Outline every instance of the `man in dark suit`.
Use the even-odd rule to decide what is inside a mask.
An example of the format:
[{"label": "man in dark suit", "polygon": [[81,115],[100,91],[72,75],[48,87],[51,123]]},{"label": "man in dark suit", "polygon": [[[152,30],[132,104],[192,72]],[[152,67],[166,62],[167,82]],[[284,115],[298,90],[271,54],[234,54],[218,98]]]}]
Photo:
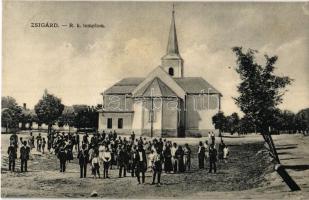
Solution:
[{"label": "man in dark suit", "polygon": [[217,152],[216,148],[215,148],[213,143],[212,143],[209,148],[209,162],[210,164],[209,173],[213,172],[212,171],[212,169],[214,169],[214,173],[216,173],[216,166],[217,156]]},{"label": "man in dark suit", "polygon": [[76,149],[78,153],[80,150],[80,138],[78,133],[76,131],[75,138],[75,151]]},{"label": "man in dark suit", "polygon": [[205,148],[202,142],[200,140],[199,144],[198,153],[198,157],[199,169],[204,169],[205,152]]},{"label": "man in dark suit", "polygon": [[145,174],[147,167],[147,163],[145,150],[144,150],[142,145],[139,145],[138,148],[138,152],[137,150],[135,158],[136,164],[136,174],[138,182],[139,185],[140,183],[140,173],[142,173],[142,182],[144,185],[145,181]]},{"label": "man in dark suit", "polygon": [[8,147],[8,151],[7,151],[9,159],[9,171],[14,172],[15,170],[15,161],[17,157],[17,153],[16,149],[14,145],[15,144],[11,142],[10,146]]},{"label": "man in dark suit", "polygon": [[66,166],[65,167],[67,159],[67,154],[64,147],[62,146],[61,146],[59,151],[58,154],[58,158],[60,161],[60,172],[65,172]]},{"label": "man in dark suit", "polygon": [[135,160],[137,153],[137,149],[135,145],[134,144],[132,151],[130,153],[131,171],[131,176],[134,177],[136,173],[136,158]]},{"label": "man in dark suit", "polygon": [[21,172],[24,172],[24,169],[26,173],[27,171],[27,162],[29,159],[30,148],[31,147],[27,146],[27,142],[25,140],[23,144],[24,145],[20,148],[20,152],[21,166]]},{"label": "man in dark suit", "polygon": [[125,145],[122,145],[120,150],[119,153],[118,157],[119,169],[119,178],[121,178],[122,174],[122,169],[123,171],[123,177],[126,177],[126,173],[128,165],[129,157],[127,150],[125,147]]},{"label": "man in dark suit", "polygon": [[79,159],[80,171],[80,178],[86,178],[87,166],[89,158],[89,154],[87,149],[86,148],[86,144],[84,144],[83,143],[82,148],[79,152],[77,158]]}]

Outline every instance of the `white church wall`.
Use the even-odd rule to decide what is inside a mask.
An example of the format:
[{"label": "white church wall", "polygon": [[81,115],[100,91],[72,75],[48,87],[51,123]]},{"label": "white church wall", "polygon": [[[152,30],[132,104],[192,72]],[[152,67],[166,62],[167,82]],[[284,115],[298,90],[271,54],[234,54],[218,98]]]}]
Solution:
[{"label": "white church wall", "polygon": [[100,112],[99,115],[98,130],[100,131],[104,131],[102,130],[106,129],[107,125],[106,124],[106,120],[102,112]]},{"label": "white church wall", "polygon": [[[159,136],[161,135],[162,127],[162,100],[160,99],[154,99],[153,102],[154,107],[153,109],[154,115],[153,128],[154,136]],[[150,100],[146,100],[143,104],[143,127],[142,134],[146,135],[150,135],[151,127],[150,113],[151,107],[151,102]]]},{"label": "white church wall", "polygon": [[177,137],[178,113],[178,101],[177,99],[173,99],[169,100],[165,99],[162,103],[162,135],[164,136]]},{"label": "white church wall", "polygon": [[134,100],[133,108],[134,112],[133,116],[132,129],[135,133],[137,135],[141,135],[141,131],[143,127],[143,102],[138,100],[136,100],[135,102]]},{"label": "white church wall", "polygon": [[204,94],[204,95],[200,94],[202,95],[188,95],[187,100],[187,108],[186,127],[188,134],[186,135],[194,135],[194,133],[198,133],[202,135],[202,136],[207,135],[210,131],[214,131],[215,129],[213,124],[212,123],[212,118],[215,114],[219,112],[219,103],[220,103],[219,99],[219,95],[208,95]]}]

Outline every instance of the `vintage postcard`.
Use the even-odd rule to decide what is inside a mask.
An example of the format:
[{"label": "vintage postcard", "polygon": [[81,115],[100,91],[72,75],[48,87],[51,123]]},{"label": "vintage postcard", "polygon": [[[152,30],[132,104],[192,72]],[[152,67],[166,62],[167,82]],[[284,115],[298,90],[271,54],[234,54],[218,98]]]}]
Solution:
[{"label": "vintage postcard", "polygon": [[1,198],[122,198],[155,199],[159,198],[192,199],[309,199],[309,194],[309,53],[309,2],[253,2],[161,1],[157,2],[129,1],[14,1],[4,0],[2,12],[2,79],[1,124]]}]

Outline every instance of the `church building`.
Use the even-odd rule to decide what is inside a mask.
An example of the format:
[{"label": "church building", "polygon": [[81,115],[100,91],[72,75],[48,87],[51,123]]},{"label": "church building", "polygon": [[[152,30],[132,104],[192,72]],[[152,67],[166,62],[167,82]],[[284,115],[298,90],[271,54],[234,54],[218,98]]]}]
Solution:
[{"label": "church building", "polygon": [[175,13],[173,9],[166,54],[161,59],[161,65],[157,67],[144,78],[138,77],[129,77],[121,80],[102,93],[103,99],[103,109],[99,111],[99,131],[104,130],[108,132],[114,130],[118,133],[129,134],[134,131],[136,135],[160,137],[182,137],[205,136],[210,132],[215,130],[212,121],[212,117],[220,111],[220,103],[221,93],[217,90],[202,77],[185,77],[185,70],[184,61],[179,52],[175,21]]}]

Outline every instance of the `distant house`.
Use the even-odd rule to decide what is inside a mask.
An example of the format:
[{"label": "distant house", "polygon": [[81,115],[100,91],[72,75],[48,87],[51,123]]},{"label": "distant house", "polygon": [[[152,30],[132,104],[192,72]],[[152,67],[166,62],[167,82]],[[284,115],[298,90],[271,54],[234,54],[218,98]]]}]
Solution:
[{"label": "distant house", "polygon": [[221,93],[205,80],[201,77],[186,77],[184,73],[184,61],[179,53],[174,14],[173,10],[167,48],[167,53],[161,59],[161,65],[156,68],[144,78],[131,77],[122,79],[111,87],[102,93],[103,99],[103,109],[99,111],[99,131],[110,131],[115,130],[120,133],[125,133],[130,134],[133,130],[136,135],[158,136],[169,137],[179,137],[205,135],[210,131],[214,131],[214,127],[212,123],[212,118],[220,109],[220,103]]}]

